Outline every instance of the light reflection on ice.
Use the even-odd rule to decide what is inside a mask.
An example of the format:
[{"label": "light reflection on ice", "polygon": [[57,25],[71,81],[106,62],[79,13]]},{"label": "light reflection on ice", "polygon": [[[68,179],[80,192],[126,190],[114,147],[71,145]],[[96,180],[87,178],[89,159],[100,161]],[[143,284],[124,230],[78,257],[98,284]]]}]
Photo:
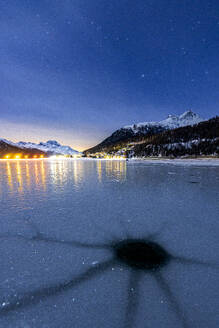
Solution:
[{"label": "light reflection on ice", "polygon": [[[12,190],[7,175],[7,165],[1,168],[3,172],[0,181],[5,192],[2,202],[4,209],[1,218],[0,251],[2,255],[1,289],[3,293],[0,323],[4,328],[19,327],[20,321],[33,328],[39,328],[46,326],[50,328],[67,327],[109,327],[178,327],[201,327],[216,328],[218,324],[217,318],[209,314],[218,310],[214,288],[218,283],[215,251],[217,247],[217,235],[218,223],[215,219],[218,212],[217,192],[218,186],[215,179],[218,169],[194,168],[171,168],[171,175],[169,168],[135,163],[120,162],[113,164],[97,161],[83,161],[77,160],[52,165],[45,161],[37,162],[37,167],[29,162],[27,170],[25,163],[21,163],[18,172],[16,165],[10,167],[11,174]],[[112,242],[128,238],[144,238],[148,240],[150,235],[174,256],[172,261],[161,271],[148,273],[146,281],[139,272],[133,274],[133,270],[115,262],[111,248]],[[31,181],[28,185],[27,171]],[[21,193],[22,198],[15,199]],[[199,290],[202,285],[205,292]]]}]

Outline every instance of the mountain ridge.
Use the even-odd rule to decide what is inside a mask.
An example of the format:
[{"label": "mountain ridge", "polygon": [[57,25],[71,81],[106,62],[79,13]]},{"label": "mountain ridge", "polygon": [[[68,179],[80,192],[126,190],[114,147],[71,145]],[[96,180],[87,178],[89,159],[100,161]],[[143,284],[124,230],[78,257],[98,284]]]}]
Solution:
[{"label": "mountain ridge", "polygon": [[190,110],[189,110],[182,113],[184,114],[179,115],[175,115],[169,114],[166,119],[159,121],[158,122],[154,121],[143,122],[131,125],[125,126],[122,128],[130,128],[134,129],[139,128],[146,125],[151,126],[157,126],[159,125],[165,127],[172,128],[176,128],[189,125],[193,125],[199,123],[204,120],[197,114]]},{"label": "mountain ridge", "polygon": [[175,129],[168,130],[156,135],[146,138],[143,142],[130,145],[129,149],[126,152],[127,157],[168,157],[197,156],[212,156],[219,157],[219,117],[217,116],[206,121],[201,122],[192,126],[186,126]]},{"label": "mountain ridge", "polygon": [[143,122],[131,125],[128,125],[121,128],[112,133],[112,134],[97,145],[84,151],[85,155],[97,152],[101,152],[107,150],[107,148],[112,147],[119,143],[124,143],[132,141],[136,141],[148,135],[148,136],[160,133],[167,130],[175,129],[179,127],[182,127],[190,125],[194,125],[199,123],[205,120],[195,113],[189,110],[178,116],[176,115],[170,115],[165,119],[161,121],[156,122],[152,121],[153,122]]},{"label": "mountain ridge", "polygon": [[0,157],[4,157],[5,156],[9,153],[15,154],[16,153],[24,153],[22,154],[27,155],[29,154],[30,156],[38,154],[43,155],[46,157],[50,155],[66,155],[71,156],[78,155],[81,153],[68,146],[63,146],[55,140],[49,140],[46,142],[41,142],[38,144],[31,142],[25,142],[21,141],[16,143],[6,139],[2,138],[0,138]]},{"label": "mountain ridge", "polygon": [[62,145],[55,140],[49,140],[46,142],[41,142],[38,144],[30,142],[25,142],[21,141],[16,144],[22,148],[27,148],[32,149],[30,148],[38,149],[45,152],[49,153],[65,155],[75,155],[80,153],[77,150],[73,149],[69,146],[66,146]]},{"label": "mountain ridge", "polygon": [[10,159],[11,158],[15,159],[24,158],[29,158],[48,157],[48,154],[38,149],[33,148],[31,149],[25,148],[27,149],[22,148],[17,146],[17,144],[2,138],[0,138],[0,158]]}]

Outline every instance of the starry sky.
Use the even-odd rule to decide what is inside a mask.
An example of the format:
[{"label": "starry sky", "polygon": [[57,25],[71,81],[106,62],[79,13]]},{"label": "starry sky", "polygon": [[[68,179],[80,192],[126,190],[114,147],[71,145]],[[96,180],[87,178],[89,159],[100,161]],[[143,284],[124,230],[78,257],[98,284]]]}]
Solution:
[{"label": "starry sky", "polygon": [[0,137],[16,141],[31,141],[36,142],[54,139],[80,150],[93,146],[122,126],[143,121],[164,119],[168,114],[180,114],[187,110],[191,109],[205,118],[219,114],[219,0],[193,0],[44,0],[0,0],[0,75],[1,79],[0,98]]}]

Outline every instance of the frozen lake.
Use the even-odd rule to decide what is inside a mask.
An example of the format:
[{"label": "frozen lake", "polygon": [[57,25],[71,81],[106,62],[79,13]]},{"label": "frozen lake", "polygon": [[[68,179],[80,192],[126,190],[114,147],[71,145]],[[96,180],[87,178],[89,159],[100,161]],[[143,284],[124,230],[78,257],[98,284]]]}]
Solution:
[{"label": "frozen lake", "polygon": [[[0,251],[1,256],[0,279],[0,328],[155,328],[218,328],[219,288],[219,243],[218,239],[219,227],[219,166],[182,165],[178,166],[164,163],[87,160],[35,160],[31,161],[0,161]],[[136,269],[119,260],[115,255],[115,246],[122,241],[132,239],[152,241],[170,254],[169,260],[160,269],[152,270]]]}]

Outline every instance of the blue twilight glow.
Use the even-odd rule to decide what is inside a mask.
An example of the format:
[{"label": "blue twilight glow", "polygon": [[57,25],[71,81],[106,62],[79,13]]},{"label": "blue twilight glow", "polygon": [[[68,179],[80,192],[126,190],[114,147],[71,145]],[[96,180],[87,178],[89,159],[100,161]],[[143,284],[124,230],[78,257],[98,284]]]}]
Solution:
[{"label": "blue twilight glow", "polygon": [[37,141],[51,139],[57,139],[80,150],[94,145],[119,127],[139,121],[161,120],[168,114],[179,114],[190,108],[205,118],[218,114],[219,95],[218,91],[219,73],[218,55],[219,51],[219,0],[184,0],[180,1],[146,0],[73,0],[2,0],[0,4],[0,58],[1,86],[0,93],[1,105],[0,128],[2,137],[14,140]]}]

